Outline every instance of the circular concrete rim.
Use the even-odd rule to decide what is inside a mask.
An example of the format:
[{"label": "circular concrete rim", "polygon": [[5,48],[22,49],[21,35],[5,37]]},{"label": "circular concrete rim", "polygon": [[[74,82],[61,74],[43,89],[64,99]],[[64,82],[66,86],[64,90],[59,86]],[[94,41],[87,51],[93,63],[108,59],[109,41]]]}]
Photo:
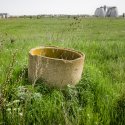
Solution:
[{"label": "circular concrete rim", "polygon": [[[68,62],[72,61],[76,61],[82,59],[86,58],[85,57],[85,54],[82,53],[73,49],[60,47],[56,46],[39,46],[41,47],[32,48],[29,52],[30,55],[39,57],[43,57],[47,59],[55,60],[60,61],[70,61]],[[33,55],[32,52],[37,49],[43,49],[44,48],[53,48],[57,49],[64,50],[68,51],[73,52],[79,55],[80,57],[77,58],[72,60],[61,59],[48,57],[40,55]]]}]

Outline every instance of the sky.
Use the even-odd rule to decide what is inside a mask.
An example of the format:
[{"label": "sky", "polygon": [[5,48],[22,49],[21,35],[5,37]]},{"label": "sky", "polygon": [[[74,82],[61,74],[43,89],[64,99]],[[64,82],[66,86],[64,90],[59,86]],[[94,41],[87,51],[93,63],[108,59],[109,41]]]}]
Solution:
[{"label": "sky", "polygon": [[0,0],[0,13],[9,13],[11,15],[29,15],[46,14],[86,14],[93,15],[96,8],[102,6],[106,5],[109,6],[117,6],[119,14],[121,14],[125,13],[125,0]]}]

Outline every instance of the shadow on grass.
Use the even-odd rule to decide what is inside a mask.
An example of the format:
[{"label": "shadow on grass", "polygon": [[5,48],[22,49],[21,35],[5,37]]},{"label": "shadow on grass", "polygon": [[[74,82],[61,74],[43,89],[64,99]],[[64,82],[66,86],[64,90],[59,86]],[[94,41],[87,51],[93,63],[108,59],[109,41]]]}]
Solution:
[{"label": "shadow on grass", "polygon": [[53,90],[57,89],[54,87],[52,87],[48,85],[47,84],[45,81],[41,80],[37,80],[35,84],[35,86],[34,86],[38,93],[39,92],[43,94],[43,95],[50,94],[54,91]]},{"label": "shadow on grass", "polygon": [[117,100],[116,105],[116,107],[115,105],[113,112],[114,110],[113,114],[113,118],[111,120],[111,125],[125,125],[125,94],[124,94]]}]

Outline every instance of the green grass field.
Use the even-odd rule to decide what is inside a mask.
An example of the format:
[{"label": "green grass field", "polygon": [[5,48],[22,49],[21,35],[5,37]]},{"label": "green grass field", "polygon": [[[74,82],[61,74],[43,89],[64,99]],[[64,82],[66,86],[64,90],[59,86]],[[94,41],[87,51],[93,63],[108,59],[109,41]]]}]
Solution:
[{"label": "green grass field", "polygon": [[[0,20],[0,125],[124,125],[125,123],[125,19],[108,19],[84,18],[80,19],[66,18],[42,18],[40,19],[14,19]],[[28,82],[27,74],[28,64],[28,53],[30,49],[35,47],[49,45],[70,48],[83,52],[86,56],[83,75],[81,81],[75,87],[69,86],[62,90],[55,88],[50,88],[43,83],[38,83],[34,86]]]}]

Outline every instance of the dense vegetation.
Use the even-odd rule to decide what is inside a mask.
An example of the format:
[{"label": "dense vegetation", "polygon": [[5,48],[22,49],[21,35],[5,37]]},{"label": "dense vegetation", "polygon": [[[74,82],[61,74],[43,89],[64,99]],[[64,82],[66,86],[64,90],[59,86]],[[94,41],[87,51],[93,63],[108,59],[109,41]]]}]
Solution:
[{"label": "dense vegetation", "polygon": [[[125,19],[112,19],[80,18],[82,19],[74,18],[42,18],[40,19],[14,19],[0,20],[0,124],[9,125],[79,125],[125,125]],[[75,49],[85,53],[86,57],[85,62],[83,75],[81,80],[78,85],[74,87],[69,85],[64,89],[52,88],[48,87],[45,83],[41,83],[37,82],[35,86],[28,82],[27,74],[28,70],[28,51],[32,48],[39,46],[43,46],[46,45],[58,46]]]}]

